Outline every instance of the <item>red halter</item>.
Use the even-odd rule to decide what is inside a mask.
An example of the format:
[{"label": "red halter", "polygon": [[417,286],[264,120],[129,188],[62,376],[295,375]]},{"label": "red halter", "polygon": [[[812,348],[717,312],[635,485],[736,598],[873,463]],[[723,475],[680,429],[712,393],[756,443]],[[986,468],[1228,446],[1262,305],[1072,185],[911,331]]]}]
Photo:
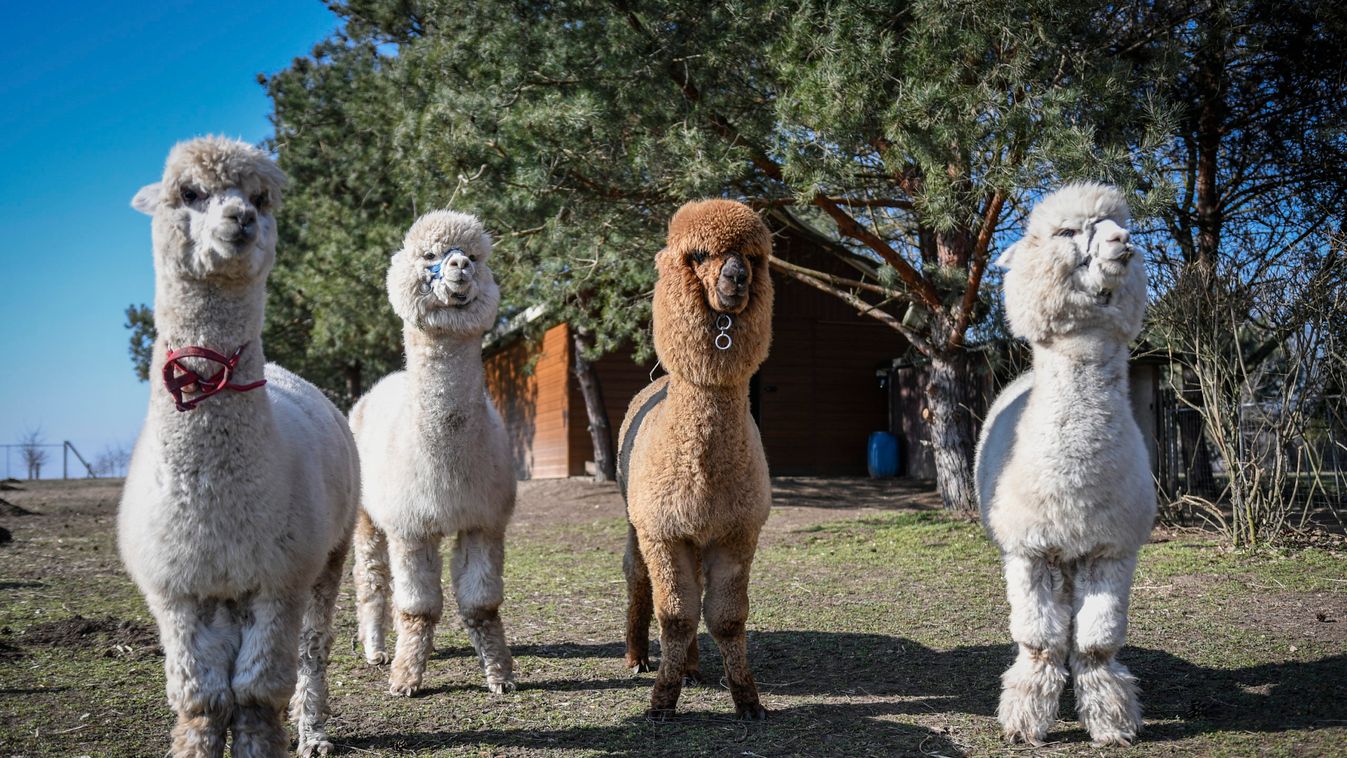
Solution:
[{"label": "red halter", "polygon": [[[253,390],[267,384],[265,379],[242,385],[230,383],[231,375],[248,343],[244,343],[229,357],[204,347],[188,346],[168,351],[162,374],[164,386],[173,397],[177,410],[183,412],[192,410],[204,400],[226,389],[241,392]],[[181,359],[198,358],[221,364],[223,368],[208,378],[181,364]],[[198,393],[196,397],[185,400],[184,393]]]}]

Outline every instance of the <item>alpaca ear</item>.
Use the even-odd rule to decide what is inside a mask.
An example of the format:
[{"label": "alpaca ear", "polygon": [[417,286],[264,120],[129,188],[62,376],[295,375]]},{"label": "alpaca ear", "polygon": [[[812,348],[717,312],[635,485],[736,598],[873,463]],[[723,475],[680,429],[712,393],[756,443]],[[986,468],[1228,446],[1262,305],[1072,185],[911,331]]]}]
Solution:
[{"label": "alpaca ear", "polygon": [[147,215],[153,215],[159,204],[162,194],[162,184],[157,182],[141,188],[132,199],[130,207]]},{"label": "alpaca ear", "polygon": [[1023,241],[1021,240],[1011,245],[1002,251],[995,261],[994,265],[1004,270],[1010,269],[1013,262],[1013,258]]}]

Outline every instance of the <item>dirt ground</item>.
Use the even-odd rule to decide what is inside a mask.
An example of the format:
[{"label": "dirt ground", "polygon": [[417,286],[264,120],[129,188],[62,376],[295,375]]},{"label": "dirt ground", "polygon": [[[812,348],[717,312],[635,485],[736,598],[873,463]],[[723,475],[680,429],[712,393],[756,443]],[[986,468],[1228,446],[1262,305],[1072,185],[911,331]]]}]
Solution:
[{"label": "dirt ground", "polygon": [[[619,561],[626,530],[617,488],[581,480],[524,481],[508,544],[506,622],[520,689],[507,697],[489,695],[465,637],[447,608],[423,693],[407,701],[385,695],[387,669],[367,666],[353,646],[354,618],[349,581],[339,602],[330,731],[343,755],[765,755],[1347,755],[1347,557],[1337,547],[1232,554],[1198,530],[1164,531],[1143,551],[1133,597],[1129,645],[1120,657],[1141,680],[1146,725],[1138,745],[1128,750],[1093,748],[1075,720],[1069,690],[1049,745],[1036,749],[1001,745],[994,716],[1000,673],[1012,658],[998,558],[976,524],[942,515],[936,495],[921,484],[855,479],[782,478],[775,481],[775,507],[763,536],[752,584],[750,656],[770,719],[753,725],[735,721],[714,644],[702,634],[703,668],[711,684],[685,689],[678,718],[657,724],[642,717],[653,675],[633,675],[622,667],[623,586]],[[163,755],[172,718],[163,698],[162,654],[149,613],[121,568],[114,543],[118,481],[25,482],[0,492],[0,523],[13,540],[0,546],[0,756]]]}]

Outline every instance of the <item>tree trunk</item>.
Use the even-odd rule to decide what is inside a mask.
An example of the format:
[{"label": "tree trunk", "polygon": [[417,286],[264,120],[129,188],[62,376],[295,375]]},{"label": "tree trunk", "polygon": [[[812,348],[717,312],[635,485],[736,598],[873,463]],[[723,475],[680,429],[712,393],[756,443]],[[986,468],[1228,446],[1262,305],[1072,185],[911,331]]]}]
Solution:
[{"label": "tree trunk", "polygon": [[945,510],[968,514],[976,513],[978,509],[973,480],[972,465],[974,453],[970,402],[972,386],[967,353],[961,349],[940,351],[932,360],[925,389],[927,404],[927,418],[938,487]]},{"label": "tree trunk", "polygon": [[577,379],[585,402],[589,430],[591,434],[595,465],[594,480],[598,482],[615,481],[616,461],[613,448],[611,429],[599,377],[589,360],[584,357],[584,352],[587,347],[586,340],[579,330],[572,329],[573,372]]},{"label": "tree trunk", "polygon": [[363,391],[362,380],[362,362],[356,361],[346,366],[344,371],[345,375],[346,391],[348,399],[348,407],[353,405],[360,397]]}]

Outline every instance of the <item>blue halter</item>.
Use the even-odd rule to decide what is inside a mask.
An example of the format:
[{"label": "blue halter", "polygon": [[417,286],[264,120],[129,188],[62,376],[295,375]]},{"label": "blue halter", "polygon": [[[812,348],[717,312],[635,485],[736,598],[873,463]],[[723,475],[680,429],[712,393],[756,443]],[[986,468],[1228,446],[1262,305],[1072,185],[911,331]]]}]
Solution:
[{"label": "blue halter", "polygon": [[458,247],[450,247],[445,252],[443,258],[428,269],[430,276],[427,282],[433,282],[443,278],[442,269],[443,264],[456,252],[461,254],[465,251]]}]

